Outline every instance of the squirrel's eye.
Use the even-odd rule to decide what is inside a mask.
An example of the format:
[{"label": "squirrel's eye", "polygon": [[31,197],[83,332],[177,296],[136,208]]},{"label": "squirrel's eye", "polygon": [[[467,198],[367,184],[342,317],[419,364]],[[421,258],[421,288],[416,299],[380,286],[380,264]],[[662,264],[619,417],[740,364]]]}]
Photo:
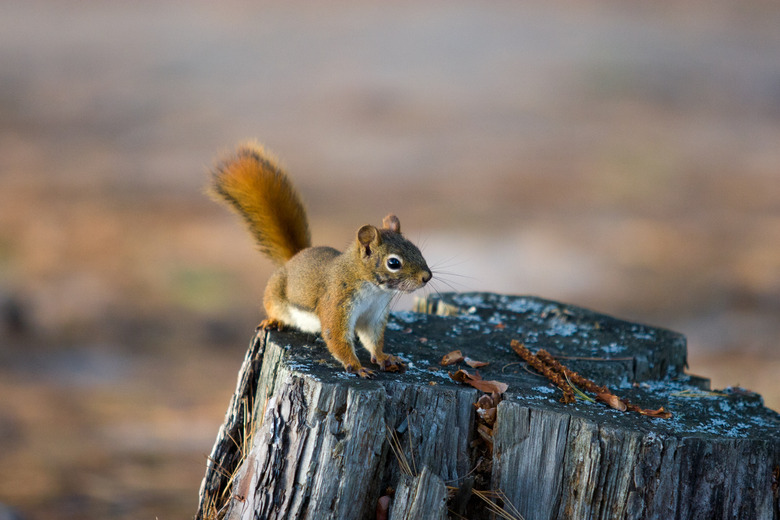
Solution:
[{"label": "squirrel's eye", "polygon": [[400,270],[402,266],[402,262],[401,259],[394,255],[389,257],[388,257],[386,261],[386,265],[389,270],[393,272]]}]

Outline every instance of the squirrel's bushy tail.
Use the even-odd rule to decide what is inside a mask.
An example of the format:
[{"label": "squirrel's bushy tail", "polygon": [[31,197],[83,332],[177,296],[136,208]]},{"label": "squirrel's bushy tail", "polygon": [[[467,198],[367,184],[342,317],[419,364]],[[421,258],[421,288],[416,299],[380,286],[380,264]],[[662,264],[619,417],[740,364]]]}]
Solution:
[{"label": "squirrel's bushy tail", "polygon": [[301,250],[310,246],[311,242],[305,209],[297,192],[275,159],[256,143],[247,143],[239,146],[235,153],[220,161],[212,172],[211,193],[215,196],[229,203],[245,221],[256,240],[260,250],[276,263],[281,265]]}]

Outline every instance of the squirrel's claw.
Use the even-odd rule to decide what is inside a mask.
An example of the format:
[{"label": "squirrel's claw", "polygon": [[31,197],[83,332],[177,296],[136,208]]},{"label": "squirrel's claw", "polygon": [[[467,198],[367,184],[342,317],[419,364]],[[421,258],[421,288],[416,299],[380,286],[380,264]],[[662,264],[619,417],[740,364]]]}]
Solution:
[{"label": "squirrel's claw", "polygon": [[357,372],[358,376],[364,379],[372,379],[375,377],[375,373],[372,371],[365,368],[360,368]]},{"label": "squirrel's claw", "polygon": [[378,361],[373,355],[371,361],[379,366],[381,371],[396,372],[405,370],[406,366],[403,362],[398,356],[391,355],[387,355],[382,361]]},{"label": "squirrel's claw", "polygon": [[351,365],[347,365],[345,368],[348,373],[356,375],[363,379],[371,379],[375,377],[375,373],[372,371],[363,367],[360,367],[356,369]]},{"label": "squirrel's claw", "polygon": [[256,330],[274,330],[281,331],[283,328],[283,323],[278,320],[269,318],[261,321],[259,325],[257,326]]}]

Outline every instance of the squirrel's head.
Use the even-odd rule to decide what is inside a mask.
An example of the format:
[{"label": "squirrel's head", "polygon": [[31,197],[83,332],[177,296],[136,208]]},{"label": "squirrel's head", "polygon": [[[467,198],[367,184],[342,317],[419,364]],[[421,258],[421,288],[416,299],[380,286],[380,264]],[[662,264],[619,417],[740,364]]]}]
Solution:
[{"label": "squirrel's head", "polygon": [[383,227],[379,229],[371,225],[366,225],[360,228],[357,233],[357,244],[362,262],[370,272],[376,285],[384,289],[405,292],[411,292],[424,286],[431,279],[432,274],[422,254],[418,248],[401,234],[399,218],[392,214],[385,217],[383,221]]}]

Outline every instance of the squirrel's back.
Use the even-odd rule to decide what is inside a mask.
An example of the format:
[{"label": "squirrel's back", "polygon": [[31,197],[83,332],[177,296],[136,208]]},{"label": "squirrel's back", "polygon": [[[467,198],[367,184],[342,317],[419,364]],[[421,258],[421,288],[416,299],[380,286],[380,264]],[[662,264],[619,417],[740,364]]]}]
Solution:
[{"label": "squirrel's back", "polygon": [[212,193],[231,205],[236,212],[244,219],[257,242],[261,251],[279,265],[283,264],[298,252],[310,246],[311,242],[305,209],[297,192],[275,159],[257,143],[248,143],[240,146],[235,153],[221,160],[212,173]]}]

